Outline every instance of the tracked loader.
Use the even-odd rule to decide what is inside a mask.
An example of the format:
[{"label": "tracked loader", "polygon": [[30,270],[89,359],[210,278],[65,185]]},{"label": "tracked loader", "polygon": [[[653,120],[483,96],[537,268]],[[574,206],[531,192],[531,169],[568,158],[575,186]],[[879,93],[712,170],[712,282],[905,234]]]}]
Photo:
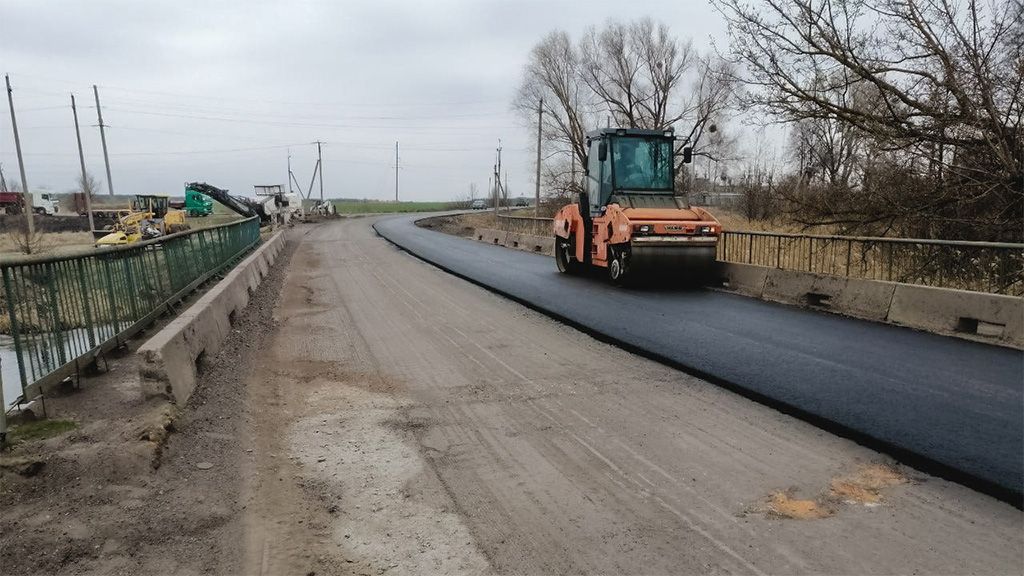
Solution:
[{"label": "tracked loader", "polygon": [[[589,267],[604,268],[610,281],[618,284],[639,277],[666,276],[696,282],[706,279],[713,269],[721,226],[717,219],[704,209],[690,206],[685,199],[675,194],[676,139],[673,132],[617,128],[609,128],[589,133],[587,139],[588,150],[585,185],[576,202],[562,207],[554,217],[555,257],[558,269],[564,273],[577,273]],[[691,149],[682,148],[681,161],[691,161]]]}]

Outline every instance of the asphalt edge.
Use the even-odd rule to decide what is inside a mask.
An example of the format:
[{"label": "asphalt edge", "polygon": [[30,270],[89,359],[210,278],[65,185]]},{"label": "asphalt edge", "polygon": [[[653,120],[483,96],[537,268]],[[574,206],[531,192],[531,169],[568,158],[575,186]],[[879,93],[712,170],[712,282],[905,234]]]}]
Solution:
[{"label": "asphalt edge", "polygon": [[375,221],[372,226],[376,235],[408,254],[447,273],[522,305],[582,332],[595,339],[701,379],[819,428],[868,448],[887,454],[899,462],[921,472],[959,484],[1024,510],[1024,492],[1011,489],[906,449],[792,405],[772,398],[704,371],[624,341],[567,317],[556,311],[541,306],[454,270],[441,263],[416,253],[380,231]]}]

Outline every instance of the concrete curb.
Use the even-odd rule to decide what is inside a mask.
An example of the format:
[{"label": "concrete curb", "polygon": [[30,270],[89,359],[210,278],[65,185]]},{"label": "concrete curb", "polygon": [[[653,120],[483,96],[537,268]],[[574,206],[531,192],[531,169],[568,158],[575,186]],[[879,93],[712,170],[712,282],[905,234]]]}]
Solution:
[{"label": "concrete curb", "polygon": [[136,353],[140,356],[139,381],[141,394],[145,397],[161,396],[169,398],[180,406],[184,405],[195,388],[198,364],[207,353],[211,356],[218,352],[225,338],[229,335],[235,315],[245,308],[252,294],[266,275],[285,243],[283,231],[278,231],[234,268],[219,282],[190,307],[141,346]]}]

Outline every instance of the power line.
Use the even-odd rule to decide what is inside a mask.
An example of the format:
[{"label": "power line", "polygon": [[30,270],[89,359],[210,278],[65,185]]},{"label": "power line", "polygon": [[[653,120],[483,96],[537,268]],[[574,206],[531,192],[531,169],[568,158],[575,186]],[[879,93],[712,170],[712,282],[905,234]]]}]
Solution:
[{"label": "power line", "polygon": [[[126,99],[114,97],[107,97],[108,104],[112,102],[116,105],[122,105],[130,107],[151,106],[156,105],[163,109],[178,112],[191,112],[202,114],[238,115],[239,113],[254,114],[270,118],[303,120],[334,119],[338,117],[338,113],[325,111],[318,115],[270,113],[262,109],[240,109],[237,105],[229,107],[201,106],[178,102],[172,103],[158,103],[136,99]],[[504,111],[494,111],[467,113],[463,112],[439,114],[434,113],[426,114],[411,110],[408,114],[389,114],[355,115],[346,113],[342,116],[347,120],[359,120],[410,121],[422,121],[452,119],[489,117],[502,114]]]},{"label": "power line", "polygon": [[[106,91],[156,95],[171,98],[175,102],[179,102],[183,99],[205,100],[227,102],[245,102],[303,107],[318,106],[329,106],[398,108],[403,107],[466,106],[484,104],[494,104],[503,105],[507,102],[501,98],[454,101],[420,101],[407,103],[385,102],[372,102],[313,101],[299,102],[231,96],[230,97],[205,94],[174,92],[123,87],[106,84],[98,84]],[[33,78],[72,87],[81,87],[90,83],[86,82],[22,72],[16,72],[19,77]],[[36,88],[32,86],[18,89],[63,96],[67,90],[57,91]]]},{"label": "power line", "polygon": [[[206,115],[180,114],[176,113],[133,110],[117,107],[108,107],[108,110],[118,111],[122,113],[164,117],[182,118],[248,124],[293,127],[326,128],[353,129],[395,129],[395,126],[379,125],[344,124],[299,122],[291,122],[210,116]],[[491,131],[517,127],[510,125],[502,126],[401,126],[402,130],[423,131],[438,130],[445,131],[449,130],[456,131],[470,130]]]}]

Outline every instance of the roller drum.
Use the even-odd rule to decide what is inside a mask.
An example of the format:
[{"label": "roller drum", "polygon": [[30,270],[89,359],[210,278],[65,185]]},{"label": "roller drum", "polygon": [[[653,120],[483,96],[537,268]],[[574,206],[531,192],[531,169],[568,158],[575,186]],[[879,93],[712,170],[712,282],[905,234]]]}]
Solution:
[{"label": "roller drum", "polygon": [[630,249],[629,275],[685,278],[700,282],[713,273],[717,250],[715,246],[643,245],[633,244]]}]

